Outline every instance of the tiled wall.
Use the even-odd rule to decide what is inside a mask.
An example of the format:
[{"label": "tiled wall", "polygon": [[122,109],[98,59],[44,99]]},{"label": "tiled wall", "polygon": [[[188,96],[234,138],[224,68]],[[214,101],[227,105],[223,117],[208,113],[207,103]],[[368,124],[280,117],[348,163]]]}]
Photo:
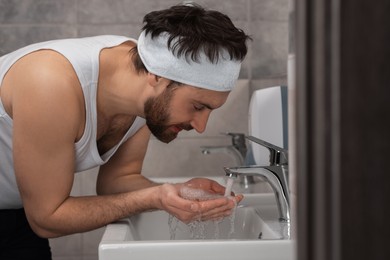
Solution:
[{"label": "tiled wall", "polygon": [[[165,8],[184,1],[174,0],[113,0],[109,1],[105,0],[0,0],[0,55],[1,55],[31,43],[61,38],[79,37],[103,34],[115,34],[138,37],[142,23],[143,16],[150,11]],[[288,33],[288,0],[199,0],[193,1],[211,9],[216,9],[229,15],[236,26],[243,29],[254,38],[250,46],[250,54],[244,63],[240,78],[261,79],[271,77],[286,77],[287,70],[286,65]]]},{"label": "tiled wall", "polygon": [[[288,35],[288,0],[199,0],[194,1],[208,8],[221,11],[230,16],[236,26],[243,29],[254,38],[249,45],[249,54],[243,64],[237,88],[232,92],[226,105],[212,114],[206,132],[201,135],[194,133],[184,133],[171,144],[165,145],[152,138],[150,143],[143,171],[146,176],[172,176],[179,175],[198,176],[223,174],[222,166],[227,166],[233,162],[229,156],[222,154],[202,155],[200,145],[219,145],[230,144],[230,139],[220,134],[222,132],[247,132],[247,112],[251,90],[278,85],[286,85],[287,73]],[[143,16],[150,11],[165,8],[184,1],[172,0],[55,0],[0,0],[0,55],[4,54],[31,43],[60,38],[79,37],[103,34],[116,34],[138,38]],[[53,255],[55,260],[66,260],[97,259],[97,247],[104,228],[94,231],[51,240]],[[97,168],[85,173],[76,174],[72,195],[94,194]]]}]

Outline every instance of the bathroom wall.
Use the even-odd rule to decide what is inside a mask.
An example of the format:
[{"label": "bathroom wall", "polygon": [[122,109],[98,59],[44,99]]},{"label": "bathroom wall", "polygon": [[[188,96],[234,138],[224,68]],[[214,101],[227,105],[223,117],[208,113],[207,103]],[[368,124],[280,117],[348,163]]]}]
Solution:
[{"label": "bathroom wall", "polygon": [[[247,111],[251,92],[256,89],[287,84],[288,24],[288,0],[201,0],[194,1],[208,8],[221,11],[230,16],[236,26],[246,31],[254,39],[249,44],[248,58],[243,63],[240,78],[226,105],[212,114],[207,128],[204,134],[184,133],[171,144],[165,145],[152,138],[145,160],[143,172],[146,176],[175,176],[180,175],[193,176],[216,175],[223,174],[222,166],[229,166],[233,162],[229,156],[222,154],[202,155],[200,145],[221,145],[230,144],[230,138],[220,134],[224,132],[247,132]],[[159,1],[155,0],[0,0],[0,56],[28,44],[53,39],[89,36],[103,34],[118,34],[137,38],[141,29],[143,16],[150,11],[165,8],[184,1],[170,0]],[[97,259],[97,248],[104,228],[93,231],[50,240],[55,260]],[[95,195],[96,168],[84,173],[76,173],[72,195]]]}]

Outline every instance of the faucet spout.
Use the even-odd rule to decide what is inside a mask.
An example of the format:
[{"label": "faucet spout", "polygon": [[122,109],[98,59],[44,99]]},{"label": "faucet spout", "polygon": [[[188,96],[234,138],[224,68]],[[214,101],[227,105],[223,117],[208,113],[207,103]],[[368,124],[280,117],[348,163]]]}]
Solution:
[{"label": "faucet spout", "polygon": [[269,150],[270,154],[270,158],[269,156],[271,166],[272,165],[279,165],[288,164],[288,150],[285,149],[272,144],[260,139],[253,136],[246,136],[246,138],[255,143],[261,145]]},{"label": "faucet spout", "polygon": [[247,176],[258,176],[264,178],[270,185],[274,192],[276,198],[279,214],[279,221],[284,222],[290,222],[289,192],[288,185],[283,168],[288,166],[251,166],[229,167],[225,167],[226,176],[230,177]]}]

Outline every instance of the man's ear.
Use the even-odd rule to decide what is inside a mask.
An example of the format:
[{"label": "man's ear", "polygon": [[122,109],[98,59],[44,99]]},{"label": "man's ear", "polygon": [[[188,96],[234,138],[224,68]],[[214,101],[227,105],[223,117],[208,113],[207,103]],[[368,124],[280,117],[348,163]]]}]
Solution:
[{"label": "man's ear", "polygon": [[154,74],[150,73],[147,74],[147,78],[149,85],[150,85],[154,87],[158,84],[159,80],[160,77]]},{"label": "man's ear", "polygon": [[154,90],[158,92],[162,91],[161,92],[169,85],[170,81],[171,80],[161,77],[149,72],[147,76],[148,84],[154,88],[156,89]]}]

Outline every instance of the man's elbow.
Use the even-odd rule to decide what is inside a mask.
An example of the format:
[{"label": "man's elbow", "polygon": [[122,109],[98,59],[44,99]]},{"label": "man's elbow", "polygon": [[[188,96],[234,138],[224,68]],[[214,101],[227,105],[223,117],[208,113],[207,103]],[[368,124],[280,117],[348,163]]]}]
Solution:
[{"label": "man's elbow", "polygon": [[43,220],[41,221],[34,220],[32,217],[28,217],[28,222],[32,230],[38,237],[45,238],[54,238],[59,237],[65,235],[58,232],[55,232],[53,229],[48,227],[48,222]]}]

